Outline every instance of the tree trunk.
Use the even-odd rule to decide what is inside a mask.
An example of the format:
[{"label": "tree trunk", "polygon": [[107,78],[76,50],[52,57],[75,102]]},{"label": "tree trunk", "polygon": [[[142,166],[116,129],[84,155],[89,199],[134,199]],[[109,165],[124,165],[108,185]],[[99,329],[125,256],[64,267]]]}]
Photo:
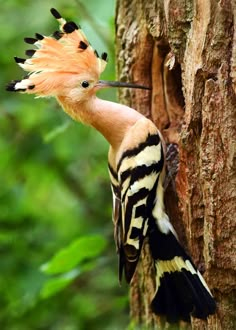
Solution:
[{"label": "tree trunk", "polygon": [[[205,278],[217,301],[218,306],[217,313],[206,321],[192,320],[192,329],[236,329],[235,265],[236,261],[234,233],[235,229],[236,199],[236,157],[235,153],[236,119],[236,22],[236,2],[228,0],[118,0],[116,16],[117,34],[117,67],[120,80],[126,80],[152,86],[152,91],[124,90],[120,92],[120,100],[136,109],[153,120],[161,131],[168,145],[167,160],[169,182],[166,191],[166,208],[181,240]],[[142,256],[131,287],[130,297],[131,317],[137,324],[144,324],[151,328],[161,328],[163,322],[151,313],[149,306],[154,292],[153,271],[149,253],[148,244],[144,244]]]}]

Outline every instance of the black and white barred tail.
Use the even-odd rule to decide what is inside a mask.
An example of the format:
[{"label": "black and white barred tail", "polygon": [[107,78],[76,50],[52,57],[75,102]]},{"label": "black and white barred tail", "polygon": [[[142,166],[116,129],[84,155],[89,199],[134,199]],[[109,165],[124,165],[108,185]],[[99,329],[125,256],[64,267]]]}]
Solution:
[{"label": "black and white barred tail", "polygon": [[201,319],[207,319],[208,316],[215,313],[216,309],[216,303],[205,281],[200,273],[195,267],[191,259],[186,253],[180,244],[174,233],[171,230],[165,233],[161,232],[153,218],[153,224],[151,227],[149,234],[149,238],[150,248],[155,267],[156,275],[156,291],[151,306],[154,313],[158,315],[163,315],[169,323],[174,323],[180,320],[189,322],[191,316]]}]

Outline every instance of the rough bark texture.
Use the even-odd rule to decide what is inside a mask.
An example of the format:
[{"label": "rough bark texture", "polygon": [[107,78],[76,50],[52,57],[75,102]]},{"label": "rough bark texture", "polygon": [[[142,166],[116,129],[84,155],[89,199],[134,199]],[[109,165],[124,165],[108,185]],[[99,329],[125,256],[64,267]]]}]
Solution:
[{"label": "rough bark texture", "polygon": [[[167,211],[183,243],[191,254],[196,264],[202,272],[218,303],[217,314],[206,321],[192,320],[192,329],[236,329],[235,309],[236,311],[235,236],[236,192],[236,157],[235,152],[236,118],[236,3],[232,0],[149,0],[118,0],[116,17],[117,31],[117,58],[119,78],[152,86],[152,91],[120,91],[120,99],[153,120],[162,132],[168,144],[167,159],[170,181],[166,190],[166,203]],[[131,288],[131,315],[132,319],[151,328],[162,328],[162,321],[152,314],[149,307],[154,290],[154,284],[152,278],[153,272],[147,243],[145,244],[140,263]]]}]

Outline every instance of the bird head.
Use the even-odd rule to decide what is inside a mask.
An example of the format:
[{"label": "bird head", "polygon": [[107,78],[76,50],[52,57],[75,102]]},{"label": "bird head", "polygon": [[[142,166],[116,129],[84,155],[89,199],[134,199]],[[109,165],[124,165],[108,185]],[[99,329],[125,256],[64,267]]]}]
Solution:
[{"label": "bird head", "polygon": [[73,22],[68,22],[60,15],[58,11],[52,8],[51,13],[56,18],[59,23],[59,31],[54,32],[52,36],[44,36],[36,33],[34,38],[25,38],[25,42],[33,45],[34,49],[27,50],[26,53],[30,58],[24,59],[15,56],[15,60],[20,67],[28,73],[26,77],[21,80],[15,80],[10,82],[6,89],[9,91],[17,91],[31,94],[35,94],[39,97],[45,97],[49,96],[62,97],[76,101],[85,101],[91,97],[99,89],[107,87],[118,87],[141,88],[146,89],[146,87],[128,83],[104,81],[99,79],[107,64],[107,54],[103,53],[99,58],[97,51],[93,49],[80,27]]}]

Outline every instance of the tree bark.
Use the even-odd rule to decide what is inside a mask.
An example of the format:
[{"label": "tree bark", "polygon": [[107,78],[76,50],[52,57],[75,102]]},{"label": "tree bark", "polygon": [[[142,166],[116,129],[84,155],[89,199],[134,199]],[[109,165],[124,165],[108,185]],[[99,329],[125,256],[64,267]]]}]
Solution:
[{"label": "tree bark", "polygon": [[[161,131],[168,145],[167,160],[169,183],[166,190],[166,208],[181,240],[205,278],[217,301],[217,313],[206,321],[192,320],[192,329],[236,329],[235,311],[236,307],[235,241],[236,187],[236,155],[235,151],[236,119],[236,2],[228,0],[118,0],[116,16],[117,36],[116,40],[117,50],[117,69],[120,80],[136,82],[152,86],[152,91],[124,90],[119,92],[120,100],[136,109],[153,120]],[[149,307],[154,291],[153,270],[149,252],[148,244],[144,244],[141,260],[131,286],[130,297],[131,318],[138,324],[144,324],[151,328],[163,328],[162,320],[152,314]]]}]

